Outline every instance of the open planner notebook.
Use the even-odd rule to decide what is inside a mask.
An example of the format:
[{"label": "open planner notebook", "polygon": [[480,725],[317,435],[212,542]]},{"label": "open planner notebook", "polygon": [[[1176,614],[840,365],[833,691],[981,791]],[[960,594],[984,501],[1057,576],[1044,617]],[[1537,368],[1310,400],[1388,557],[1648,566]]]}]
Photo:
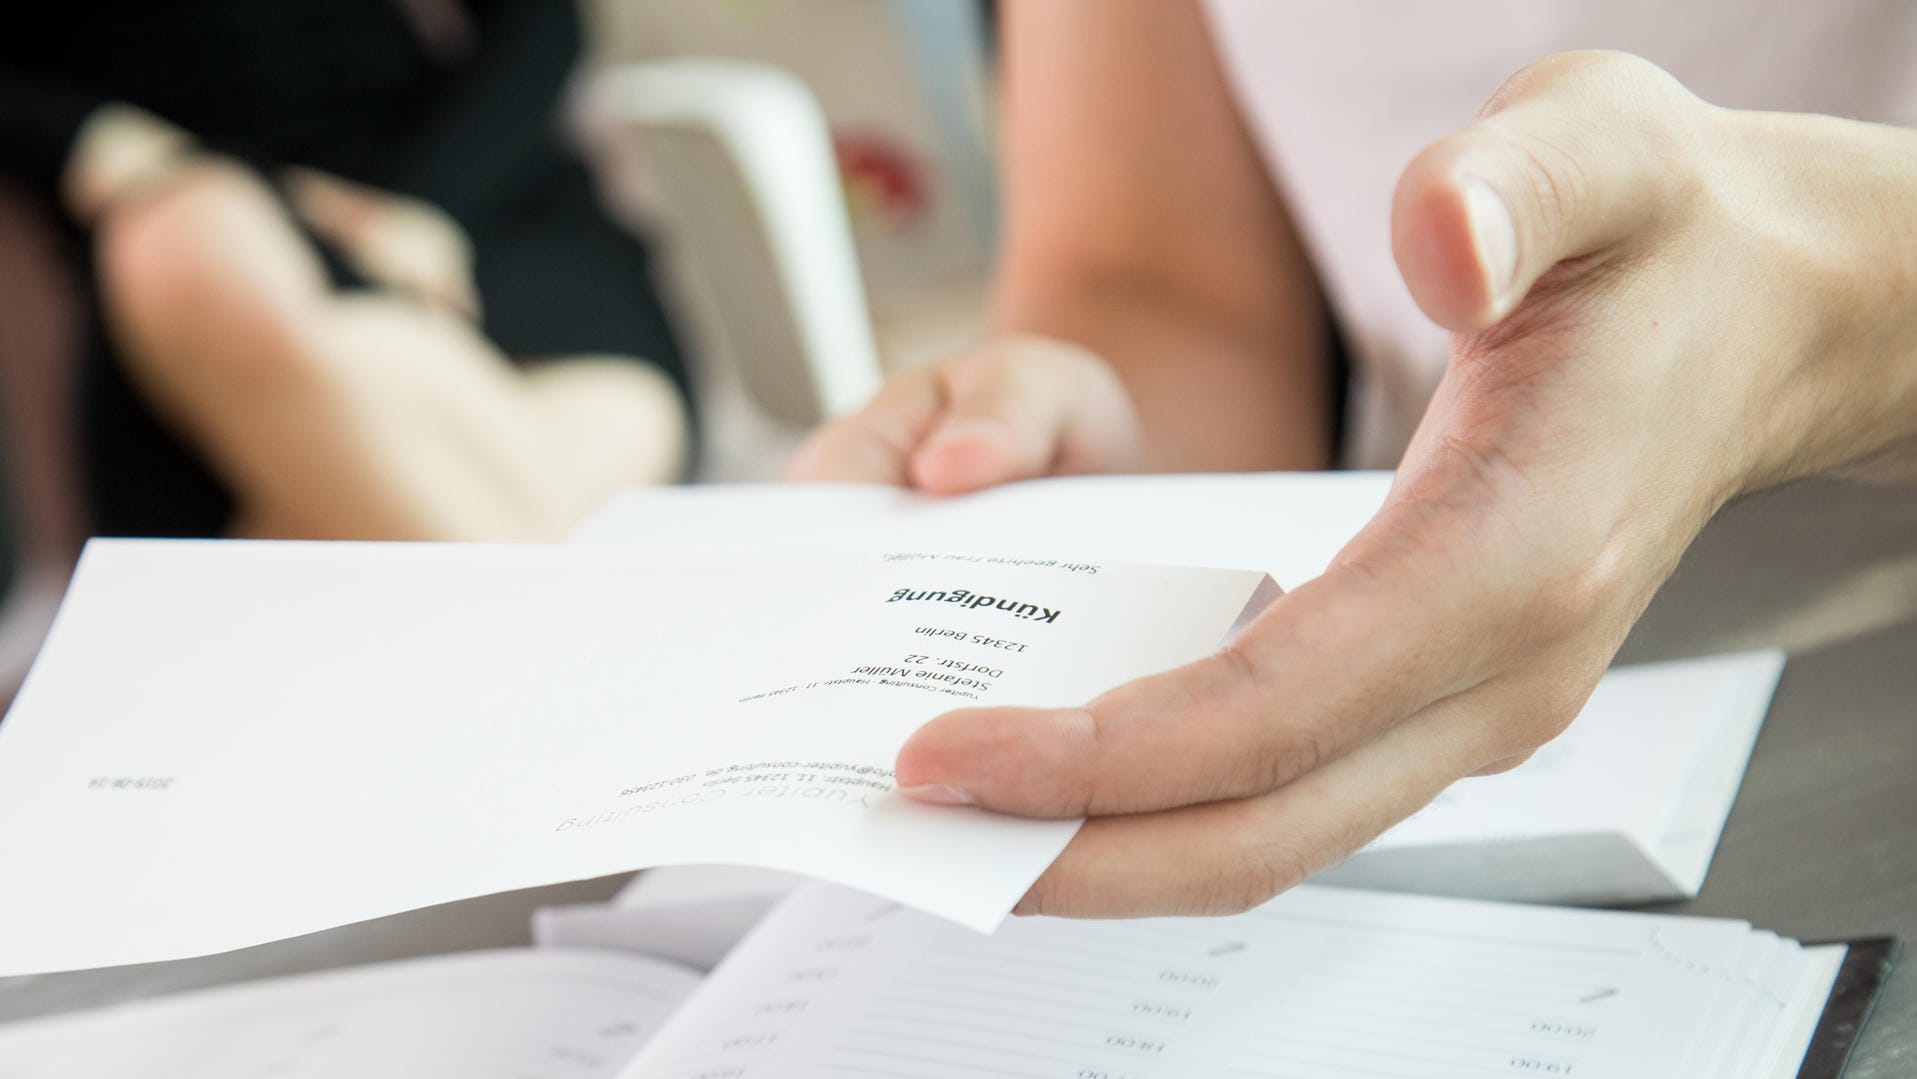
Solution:
[{"label": "open planner notebook", "polygon": [[1728,920],[1516,906],[1304,886],[1237,918],[1107,922],[1019,919],[989,938],[857,892],[812,884],[780,902],[708,977],[662,960],[605,952],[526,950],[476,953],[280,979],[0,1028],[0,1075],[10,1079],[292,1079],[457,1076],[467,1079],[974,1079],[1187,1079],[1195,1077],[1466,1079],[1494,1075],[1621,1079],[1822,1079],[1836,1074],[1891,958],[1882,942],[1810,947]]}]

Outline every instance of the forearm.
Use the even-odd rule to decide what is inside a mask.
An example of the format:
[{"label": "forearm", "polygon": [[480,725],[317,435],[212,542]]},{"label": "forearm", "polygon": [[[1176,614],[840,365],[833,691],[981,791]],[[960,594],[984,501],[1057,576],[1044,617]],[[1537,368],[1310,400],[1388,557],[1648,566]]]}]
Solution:
[{"label": "forearm", "polygon": [[1322,469],[1333,463],[1335,422],[1328,320],[1321,306],[1280,305],[1257,322],[1221,315],[1152,281],[1116,275],[1056,275],[1041,284],[1028,284],[1009,274],[995,301],[994,324],[997,332],[1051,337],[1080,345],[1104,358],[1127,388],[1138,416],[1143,439],[1141,467],[1151,472]]},{"label": "forearm", "polygon": [[1158,0],[1032,0],[1005,5],[1004,100],[1001,134],[1005,214],[993,314],[997,330],[1063,339],[1102,356],[1124,383],[1140,421],[1142,467],[1158,470],[1320,468],[1331,461],[1332,423],[1325,307],[1312,266],[1226,80],[1199,4]]}]

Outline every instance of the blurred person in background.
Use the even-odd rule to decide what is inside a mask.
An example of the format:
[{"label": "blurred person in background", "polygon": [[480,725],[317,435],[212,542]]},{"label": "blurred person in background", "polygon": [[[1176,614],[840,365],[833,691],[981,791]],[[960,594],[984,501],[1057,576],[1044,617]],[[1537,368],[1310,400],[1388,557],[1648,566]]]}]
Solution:
[{"label": "blurred person in background", "polygon": [[[790,465],[794,478],[877,481],[948,493],[1053,473],[1327,468],[1334,460],[1398,470],[1385,506],[1321,576],[1282,597],[1217,657],[1121,687],[1080,709],[978,709],[934,719],[900,753],[898,781],[919,797],[1044,817],[1092,817],[1020,906],[1024,912],[1117,915],[1242,910],[1345,856],[1464,776],[1509,769],[1571,721],[1639,615],[1709,518],[1732,499],[1804,477],[1917,480],[1917,132],[1895,125],[1917,117],[1917,8],[1888,2],[1666,4],[1649,0],[1453,5],[1242,0],[1037,0],[1003,5],[1005,231],[995,290],[995,335],[978,348],[894,378],[863,411],[820,430]],[[1344,355],[1353,366],[1352,401],[1341,408]],[[1912,486],[1886,486],[1881,501],[1912,499]]]},{"label": "blurred person in background", "polygon": [[562,144],[555,111],[579,53],[580,31],[572,4],[545,0],[182,0],[99,4],[19,3],[0,16],[0,169],[63,220],[68,252],[88,286],[93,326],[81,376],[85,470],[96,533],[464,540],[555,539],[622,485],[678,479],[686,465],[689,430],[686,372],[649,277],[646,250],[602,213],[586,171]]}]

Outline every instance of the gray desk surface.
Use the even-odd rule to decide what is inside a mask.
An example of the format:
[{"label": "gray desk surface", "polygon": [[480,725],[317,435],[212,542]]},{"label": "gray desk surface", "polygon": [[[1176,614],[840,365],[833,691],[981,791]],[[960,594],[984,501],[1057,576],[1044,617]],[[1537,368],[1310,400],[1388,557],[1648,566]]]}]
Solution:
[{"label": "gray desk surface", "polygon": [[1907,1079],[1917,1072],[1917,702],[1917,622],[1833,649],[1791,659],[1700,898],[1661,909],[1744,919],[1803,941],[1890,934],[1903,939],[1913,955],[1895,972],[1846,1072],[1848,1079]]},{"label": "gray desk surface", "polygon": [[1660,909],[1741,919],[1804,941],[1894,934],[1913,954],[1894,974],[1846,1072],[1847,1079],[1909,1079],[1917,1074],[1917,493],[1913,489],[1805,484],[1731,506],[1701,536],[1627,642],[1619,661],[1661,658],[1775,644],[1792,652],[1700,898]]},{"label": "gray desk surface", "polygon": [[[1813,499],[1741,505],[1721,516],[1641,622],[1620,659],[1642,660],[1775,643],[1790,645],[1792,655],[1701,897],[1664,909],[1740,918],[1806,941],[1889,933],[1905,940],[1914,954],[1894,976],[1846,1074],[1851,1079],[1909,1079],[1917,1074],[1917,619],[1917,496],[1855,491],[1824,499],[1813,490]],[[530,910],[543,903],[582,902],[608,897],[623,881],[611,878],[451,904],[202,960],[0,982],[0,1021],[225,981],[438,952],[527,943]]]}]

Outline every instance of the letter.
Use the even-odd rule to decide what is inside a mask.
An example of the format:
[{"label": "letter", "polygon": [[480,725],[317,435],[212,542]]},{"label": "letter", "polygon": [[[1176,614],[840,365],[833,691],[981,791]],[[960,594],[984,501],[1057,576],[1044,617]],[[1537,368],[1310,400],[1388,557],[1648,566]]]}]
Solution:
[{"label": "letter", "polygon": [[1048,623],[1055,623],[1060,612],[1049,608],[1044,608],[1044,615],[1036,620]]},{"label": "letter", "polygon": [[965,589],[961,589],[950,593],[946,598],[947,602],[961,603],[962,604],[968,601],[971,597],[971,593]]},{"label": "letter", "polygon": [[995,597],[984,595],[977,595],[972,598],[969,605],[972,609],[993,604],[997,602]]},{"label": "letter", "polygon": [[1019,605],[1015,600],[999,600],[995,606],[996,609],[1016,612]]},{"label": "letter", "polygon": [[897,589],[886,602],[895,602],[909,598],[909,589]]},{"label": "letter", "polygon": [[1037,606],[1029,603],[1023,603],[1018,606],[1016,613],[1018,617],[1025,618],[1030,618],[1035,616],[1039,609]]},{"label": "letter", "polygon": [[555,830],[561,832],[569,830],[577,825],[577,818],[568,818],[559,824]]}]

